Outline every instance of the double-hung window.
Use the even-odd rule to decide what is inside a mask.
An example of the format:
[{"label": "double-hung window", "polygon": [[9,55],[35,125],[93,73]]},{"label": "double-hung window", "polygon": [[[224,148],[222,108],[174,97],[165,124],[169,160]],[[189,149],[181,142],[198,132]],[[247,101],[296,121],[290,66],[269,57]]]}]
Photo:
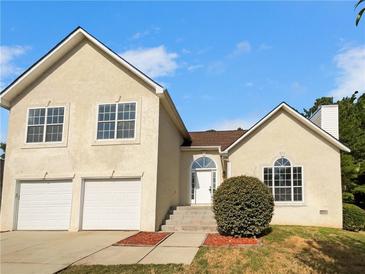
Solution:
[{"label": "double-hung window", "polygon": [[302,166],[292,166],[289,160],[285,158],[281,158],[274,162],[274,167],[265,167],[263,170],[263,178],[264,182],[272,193],[275,201],[278,202],[303,202],[303,185]]},{"label": "double-hung window", "polygon": [[28,110],[27,132],[26,143],[32,143],[55,142],[62,142],[63,131],[64,123],[64,107],[46,107],[44,108],[33,108]]},{"label": "double-hung window", "polygon": [[98,105],[97,140],[108,139],[135,139],[136,117],[136,102],[128,102],[130,103],[106,104]]}]

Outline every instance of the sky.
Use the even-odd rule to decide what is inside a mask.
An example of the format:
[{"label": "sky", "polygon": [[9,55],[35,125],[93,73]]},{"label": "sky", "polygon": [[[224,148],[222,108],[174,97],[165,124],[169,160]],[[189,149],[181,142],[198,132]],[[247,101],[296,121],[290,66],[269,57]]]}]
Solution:
[{"label": "sky", "polygon": [[[356,90],[365,92],[365,17],[356,28],[354,23],[356,15],[354,8],[355,1],[282,1],[200,2],[119,2],[113,1],[95,2],[0,2],[0,86],[1,90],[47,52],[56,44],[79,25],[155,80],[167,88],[188,130],[195,130],[248,128],[284,100],[298,110],[311,107],[315,99],[322,96],[334,96],[336,100],[350,95]],[[8,110],[0,109],[0,141],[6,141],[8,122]]]}]

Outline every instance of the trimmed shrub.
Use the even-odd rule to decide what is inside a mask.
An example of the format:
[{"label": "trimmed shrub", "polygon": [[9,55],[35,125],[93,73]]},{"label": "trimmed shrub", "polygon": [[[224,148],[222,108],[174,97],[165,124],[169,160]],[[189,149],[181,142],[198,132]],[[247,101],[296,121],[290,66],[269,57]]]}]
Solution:
[{"label": "trimmed shrub", "polygon": [[365,209],[365,185],[362,185],[357,187],[353,189],[354,199],[354,203],[358,206],[364,209]]},{"label": "trimmed shrub", "polygon": [[342,195],[343,201],[345,203],[353,204],[354,202],[354,196],[353,194],[348,192],[344,192]]},{"label": "trimmed shrub", "polygon": [[213,198],[213,209],[218,227],[218,232],[223,235],[238,236],[238,237],[249,236],[256,236],[262,234],[269,229],[269,224],[273,215],[274,203],[272,195],[264,184],[257,178],[245,176],[227,178],[218,188],[215,192]]},{"label": "trimmed shrub", "polygon": [[346,230],[355,231],[359,231],[365,229],[365,211],[359,207],[355,205],[351,204],[343,204],[343,228]]}]

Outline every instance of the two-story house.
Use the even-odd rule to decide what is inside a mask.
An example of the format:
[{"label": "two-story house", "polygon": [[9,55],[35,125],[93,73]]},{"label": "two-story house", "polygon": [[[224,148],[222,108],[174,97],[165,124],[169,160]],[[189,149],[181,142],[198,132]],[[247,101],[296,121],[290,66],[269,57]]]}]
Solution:
[{"label": "two-story house", "polygon": [[342,213],[340,152],[350,150],[338,141],[338,106],[323,106],[311,121],[305,118],[286,104],[282,103],[247,130],[188,132],[166,89],[140,71],[81,28],[77,28],[1,92],[0,105],[10,111],[1,211],[1,230],[109,230],[113,229],[154,231],[160,229],[171,207],[182,205],[210,205],[214,190],[225,178],[243,174],[257,177],[263,181],[273,193],[275,204],[273,223],[342,227]]}]

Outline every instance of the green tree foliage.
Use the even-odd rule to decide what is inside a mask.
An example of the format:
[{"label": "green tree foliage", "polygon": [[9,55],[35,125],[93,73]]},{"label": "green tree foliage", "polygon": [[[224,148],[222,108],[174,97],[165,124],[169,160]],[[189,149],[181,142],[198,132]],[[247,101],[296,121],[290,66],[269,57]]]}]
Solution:
[{"label": "green tree foliage", "polygon": [[0,145],[0,149],[2,150],[0,157],[0,159],[3,159],[4,161],[5,157],[6,143],[2,143],[1,141]]},{"label": "green tree foliage", "polygon": [[324,105],[333,104],[333,97],[320,97],[322,98],[317,98],[313,106],[307,110],[308,109],[304,109],[304,114],[303,114],[306,118],[310,118],[316,111],[319,107],[319,106]]},{"label": "green tree foliage", "polygon": [[[364,7],[360,9],[356,17],[355,23],[357,27],[365,11],[365,7]],[[355,6],[355,11],[358,8],[361,3],[364,3],[365,5],[365,0],[358,0],[357,4]]]},{"label": "green tree foliage", "polygon": [[336,103],[339,105],[339,137],[340,141],[351,149],[351,153],[342,152],[341,156],[342,178],[343,190],[352,193],[357,186],[365,184],[365,95],[364,93],[359,96],[357,91],[352,96],[344,98],[335,102],[332,97],[324,97],[316,99],[314,105],[310,108],[308,110],[304,109],[304,116],[308,118],[317,110],[320,105]]}]

